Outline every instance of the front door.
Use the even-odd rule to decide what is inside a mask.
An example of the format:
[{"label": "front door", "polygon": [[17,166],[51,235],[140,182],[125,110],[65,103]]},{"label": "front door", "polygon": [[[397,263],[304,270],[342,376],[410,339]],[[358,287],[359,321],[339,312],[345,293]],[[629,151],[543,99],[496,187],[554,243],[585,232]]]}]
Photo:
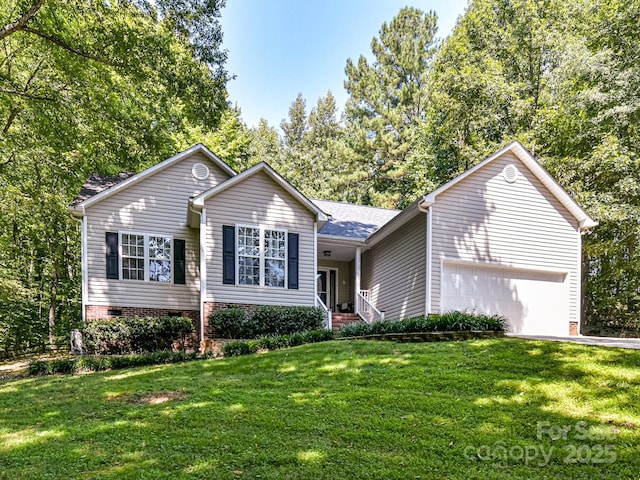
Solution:
[{"label": "front door", "polygon": [[320,298],[330,310],[335,311],[335,303],[337,299],[336,295],[337,277],[337,270],[333,269],[322,269],[317,271],[317,291]]}]

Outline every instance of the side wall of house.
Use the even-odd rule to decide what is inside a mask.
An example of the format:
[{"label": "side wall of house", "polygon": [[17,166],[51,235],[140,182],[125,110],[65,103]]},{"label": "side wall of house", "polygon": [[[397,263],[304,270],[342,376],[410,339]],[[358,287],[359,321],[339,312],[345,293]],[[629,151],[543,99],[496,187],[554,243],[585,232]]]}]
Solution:
[{"label": "side wall of house", "polygon": [[421,213],[399,229],[363,254],[362,259],[362,277],[361,284],[363,289],[371,290],[372,302],[378,309],[384,311],[386,319],[397,319],[425,314],[426,242],[426,215]]},{"label": "side wall of house", "polygon": [[[259,172],[239,183],[211,197],[205,202],[206,214],[207,286],[205,301],[220,304],[269,305],[315,305],[315,279],[316,275],[315,238],[315,216],[296,199],[263,172]],[[223,284],[222,245],[223,226],[241,225],[285,229],[290,233],[297,233],[299,237],[299,289],[284,288],[252,285],[239,285]]]},{"label": "side wall of house", "polygon": [[[444,260],[458,260],[490,265],[500,265],[518,268],[567,272],[568,289],[570,293],[569,308],[569,321],[576,322],[579,318],[579,276],[580,236],[576,220],[567,210],[514,154],[507,152],[438,196],[431,208],[433,213],[432,234],[432,299],[431,312],[438,313],[441,307],[441,268]],[[518,169],[518,177],[514,183],[509,183],[504,179],[503,170],[510,163]]]},{"label": "side wall of house", "polygon": [[[131,307],[199,311],[199,232],[186,225],[188,199],[228,179],[229,175],[203,155],[196,153],[137,183],[87,208],[85,214],[87,225],[87,262],[88,266],[87,319],[101,317],[104,309],[92,308],[96,306],[109,306],[113,308]],[[119,257],[119,279],[106,279],[106,253],[105,232],[129,232],[139,234],[156,234],[185,240],[185,285],[133,280],[122,280],[122,261]],[[203,163],[209,167],[210,177],[203,181],[196,180],[192,174],[192,168],[195,163]]]}]

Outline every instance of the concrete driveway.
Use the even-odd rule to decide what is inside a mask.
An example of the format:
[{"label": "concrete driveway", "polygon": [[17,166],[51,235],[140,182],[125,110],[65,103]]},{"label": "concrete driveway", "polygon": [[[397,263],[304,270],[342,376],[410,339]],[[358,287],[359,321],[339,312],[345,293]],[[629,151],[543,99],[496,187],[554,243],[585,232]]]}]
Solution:
[{"label": "concrete driveway", "polygon": [[508,334],[508,336],[533,340],[542,340],[577,343],[581,344],[602,346],[632,349],[640,349],[640,339],[636,338],[597,337],[589,336],[567,336],[563,337],[534,335],[528,335]]}]

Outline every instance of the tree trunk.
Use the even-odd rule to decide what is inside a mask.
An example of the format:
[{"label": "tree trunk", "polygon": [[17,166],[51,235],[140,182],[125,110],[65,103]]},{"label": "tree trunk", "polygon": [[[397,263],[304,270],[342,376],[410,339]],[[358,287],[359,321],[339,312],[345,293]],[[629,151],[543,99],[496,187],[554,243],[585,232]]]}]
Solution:
[{"label": "tree trunk", "polygon": [[50,298],[48,322],[49,332],[49,342],[52,353],[57,351],[57,347],[55,339],[56,306],[57,297],[58,275],[58,262],[57,257],[55,257],[52,274],[50,292]]}]

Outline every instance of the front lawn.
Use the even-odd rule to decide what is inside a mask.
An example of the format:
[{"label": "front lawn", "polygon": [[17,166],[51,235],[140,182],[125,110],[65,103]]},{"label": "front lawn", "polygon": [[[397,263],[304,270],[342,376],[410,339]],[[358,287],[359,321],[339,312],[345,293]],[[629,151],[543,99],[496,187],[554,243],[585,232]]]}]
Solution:
[{"label": "front lawn", "polygon": [[509,338],[433,344],[402,344],[362,341],[327,342],[251,356],[81,375],[22,379],[0,382],[0,479],[74,478],[90,479],[231,478],[293,479],[568,478],[636,478],[640,468],[640,351],[624,350]]}]

